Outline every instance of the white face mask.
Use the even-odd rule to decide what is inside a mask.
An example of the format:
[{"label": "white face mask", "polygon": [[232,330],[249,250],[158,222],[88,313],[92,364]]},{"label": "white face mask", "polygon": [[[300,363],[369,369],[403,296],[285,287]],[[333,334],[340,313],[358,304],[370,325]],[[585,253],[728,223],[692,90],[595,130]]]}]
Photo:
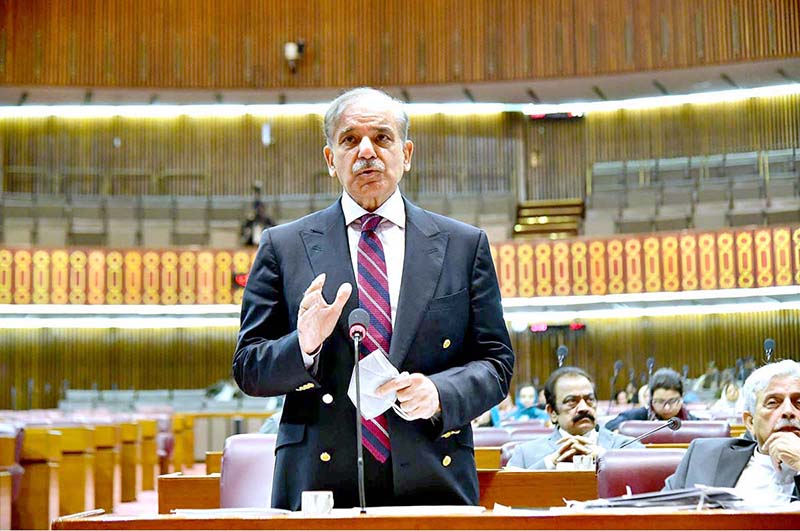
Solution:
[{"label": "white face mask", "polygon": [[[376,388],[400,375],[398,371],[380,351],[376,350],[359,361],[360,375],[361,407],[362,417],[367,420],[374,418],[383,413],[393,406],[396,400],[396,393],[392,392],[388,395],[380,397],[375,394]],[[355,405],[356,394],[355,389],[355,372],[352,373],[347,395]]]}]

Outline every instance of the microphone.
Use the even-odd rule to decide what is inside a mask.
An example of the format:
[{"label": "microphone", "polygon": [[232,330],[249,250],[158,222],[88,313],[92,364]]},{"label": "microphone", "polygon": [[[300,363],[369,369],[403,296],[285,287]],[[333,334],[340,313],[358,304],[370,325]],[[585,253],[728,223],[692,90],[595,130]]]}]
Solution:
[{"label": "microphone", "polygon": [[623,366],[623,361],[619,359],[615,361],[613,368],[613,375],[610,380],[610,391],[611,395],[608,406],[607,413],[609,413],[611,409],[611,405],[614,400],[616,395],[615,385],[619,374]]},{"label": "microphone", "polygon": [[355,339],[357,336],[360,341],[365,336],[366,330],[369,326],[369,315],[363,308],[356,308],[349,315],[348,321],[349,335],[351,339]]},{"label": "microphone", "polygon": [[628,441],[620,445],[620,449],[639,441],[665,428],[669,428],[670,430],[675,431],[679,429],[682,424],[681,420],[677,417],[673,417],[661,425],[652,430],[640,435],[635,438]]},{"label": "microphone", "polygon": [[363,449],[362,440],[362,419],[360,393],[360,369],[359,365],[360,351],[360,343],[364,336],[369,325],[369,315],[363,308],[357,308],[350,312],[348,319],[349,335],[353,339],[354,347],[354,360],[356,407],[356,430],[358,486],[360,506],[360,510],[361,514],[366,514]]},{"label": "microphone", "polygon": [[764,342],[764,351],[765,359],[767,364],[771,363],[774,351],[775,345],[775,340],[771,338],[767,338]]},{"label": "microphone", "polygon": [[557,348],[556,355],[557,353],[558,367],[562,367],[564,360],[568,354],[568,349],[565,345],[561,345]]},{"label": "microphone", "polygon": [[655,364],[655,358],[653,357],[648,357],[646,361],[646,365],[648,370],[648,379],[653,376],[652,375]]}]

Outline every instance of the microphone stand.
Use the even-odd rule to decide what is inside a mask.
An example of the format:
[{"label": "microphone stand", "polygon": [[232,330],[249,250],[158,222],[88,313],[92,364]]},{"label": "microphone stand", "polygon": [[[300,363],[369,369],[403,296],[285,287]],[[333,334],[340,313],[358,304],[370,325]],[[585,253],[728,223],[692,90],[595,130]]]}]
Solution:
[{"label": "microphone stand", "polygon": [[362,334],[357,332],[353,334],[355,365],[355,387],[357,420],[356,418],[357,451],[358,489],[359,493],[360,513],[366,515],[364,468],[362,436],[362,419],[360,393],[360,369],[359,364],[360,342],[362,338]]},{"label": "microphone stand", "polygon": [[[663,424],[622,444],[621,444],[619,448],[622,449],[635,442],[640,441],[652,434],[668,427],[674,431],[680,428],[682,426],[678,418],[678,422],[673,422],[673,419],[678,417],[672,417],[674,418],[667,421]],[[677,425],[674,427],[672,426]]]}]

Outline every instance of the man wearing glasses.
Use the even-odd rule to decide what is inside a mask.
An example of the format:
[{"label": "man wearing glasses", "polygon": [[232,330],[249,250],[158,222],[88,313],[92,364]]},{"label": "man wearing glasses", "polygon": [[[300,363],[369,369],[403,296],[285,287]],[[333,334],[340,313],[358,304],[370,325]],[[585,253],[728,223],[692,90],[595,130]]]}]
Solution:
[{"label": "man wearing glasses", "polygon": [[683,404],[683,383],[679,374],[670,368],[661,368],[652,375],[650,382],[651,399],[648,407],[642,407],[622,412],[615,418],[606,423],[605,427],[610,430],[616,430],[622,422],[629,420],[648,420],[665,421],[677,416],[681,421],[690,420],[697,420],[697,418],[691,415]]},{"label": "man wearing glasses", "polygon": [[[549,470],[556,469],[560,463],[572,463],[575,456],[590,456],[596,459],[609,448],[618,448],[631,438],[613,433],[605,429],[599,428],[596,423],[596,406],[597,402],[594,384],[590,376],[582,369],[575,367],[563,367],[551,373],[545,385],[546,410],[555,428],[550,436],[538,438],[517,446],[508,466],[536,470]],[[628,448],[644,447],[640,442],[632,443]]]}]

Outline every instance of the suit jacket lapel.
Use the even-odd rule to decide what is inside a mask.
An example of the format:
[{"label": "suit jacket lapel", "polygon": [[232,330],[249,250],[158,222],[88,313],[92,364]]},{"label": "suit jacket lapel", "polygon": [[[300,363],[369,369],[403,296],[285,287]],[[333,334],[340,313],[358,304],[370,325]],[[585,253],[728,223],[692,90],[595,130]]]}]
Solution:
[{"label": "suit jacket lapel", "polygon": [[741,439],[737,439],[731,443],[729,447],[723,449],[719,454],[716,470],[716,476],[712,485],[722,487],[734,487],[753,453],[755,445],[754,442]]},{"label": "suit jacket lapel", "polygon": [[357,285],[354,276],[347,235],[347,229],[344,223],[344,217],[339,200],[332,205],[315,216],[314,225],[300,232],[315,279],[320,273],[326,273],[326,279],[323,291],[323,295],[328,303],[333,301],[340,285],[348,281],[353,286],[353,293],[347,302],[336,327],[347,337],[348,329],[347,323],[350,312],[358,306]]},{"label": "suit jacket lapel", "polygon": [[393,365],[399,369],[406,358],[410,347],[438,283],[444,260],[448,239],[448,235],[439,231],[438,227],[429,214],[404,199],[406,210],[405,250],[403,270],[399,300],[390,347],[389,358]]}]

